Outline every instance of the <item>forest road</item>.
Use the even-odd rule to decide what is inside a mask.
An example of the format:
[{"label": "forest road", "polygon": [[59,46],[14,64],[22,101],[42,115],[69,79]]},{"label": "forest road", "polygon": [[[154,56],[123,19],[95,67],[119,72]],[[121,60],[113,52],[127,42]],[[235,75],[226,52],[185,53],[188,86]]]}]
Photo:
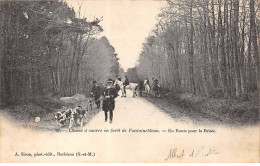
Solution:
[{"label": "forest road", "polygon": [[[116,98],[116,103],[113,123],[104,122],[104,112],[100,111],[89,123],[80,130],[76,132],[44,132],[25,129],[1,116],[0,161],[5,162],[163,162],[259,162],[259,130],[258,126],[241,127],[227,127],[223,125],[206,126],[193,124],[190,119],[181,119],[177,121],[171,118],[156,106],[140,97],[132,98],[129,90],[128,97],[124,98],[120,97]],[[91,154],[91,156],[76,156],[78,151],[81,154]],[[37,153],[48,153],[44,156],[33,156]],[[31,156],[22,156],[21,152],[33,154]],[[211,130],[216,132],[204,132],[204,129]],[[51,152],[54,155],[48,156]],[[15,156],[16,152],[20,156]],[[74,156],[68,156],[69,153]],[[57,155],[59,151],[61,155]],[[108,129],[108,132],[103,131]],[[138,130],[140,132],[133,132]]]}]

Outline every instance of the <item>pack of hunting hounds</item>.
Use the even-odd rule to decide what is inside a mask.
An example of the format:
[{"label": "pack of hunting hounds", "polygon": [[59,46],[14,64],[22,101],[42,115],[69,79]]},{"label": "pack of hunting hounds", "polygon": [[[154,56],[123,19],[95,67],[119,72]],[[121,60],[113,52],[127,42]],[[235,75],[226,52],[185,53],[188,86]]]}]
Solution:
[{"label": "pack of hunting hounds", "polygon": [[89,99],[88,102],[87,107],[83,109],[84,108],[80,105],[79,105],[74,108],[70,108],[63,111],[59,111],[56,113],[55,114],[55,119],[58,125],[61,127],[65,126],[69,126],[69,129],[71,129],[74,127],[79,126],[83,126],[83,125],[86,121],[87,115],[87,111],[91,111],[95,105],[92,99]]}]

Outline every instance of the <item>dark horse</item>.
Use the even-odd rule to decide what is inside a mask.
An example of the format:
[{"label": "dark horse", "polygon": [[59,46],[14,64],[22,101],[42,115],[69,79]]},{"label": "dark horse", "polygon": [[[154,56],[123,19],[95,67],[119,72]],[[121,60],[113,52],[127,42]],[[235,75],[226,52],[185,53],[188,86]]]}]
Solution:
[{"label": "dark horse", "polygon": [[142,92],[143,92],[145,87],[144,86],[144,82],[142,81],[140,81],[138,85],[138,89],[140,94],[140,96],[142,96]]},{"label": "dark horse", "polygon": [[156,97],[160,98],[161,96],[161,88],[159,84],[155,84],[153,89],[155,94],[155,98]]}]

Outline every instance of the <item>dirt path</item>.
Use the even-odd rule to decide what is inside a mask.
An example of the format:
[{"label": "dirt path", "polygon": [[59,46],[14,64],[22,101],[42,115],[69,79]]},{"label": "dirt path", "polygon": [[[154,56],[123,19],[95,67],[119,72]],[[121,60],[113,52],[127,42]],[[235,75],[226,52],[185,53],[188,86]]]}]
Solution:
[{"label": "dirt path", "polygon": [[[82,130],[93,130],[97,129],[96,132],[64,132],[60,133],[54,132],[40,132],[28,130],[20,127],[16,124],[11,122],[3,117],[1,117],[1,142],[0,160],[7,162],[22,162],[26,161],[35,162],[200,162],[241,162],[245,161],[250,162],[259,162],[259,126],[238,128],[227,128],[223,126],[201,126],[195,125],[188,119],[180,119],[177,121],[170,118],[158,108],[144,99],[140,98],[132,98],[129,91],[128,98],[116,98],[116,108],[114,112],[114,120],[112,124],[104,121],[104,115],[103,111],[96,115]],[[69,156],[63,157],[57,155],[56,152],[68,152],[72,153],[81,152],[95,152],[95,157],[73,157]],[[43,157],[33,157],[15,156],[16,151],[17,153],[25,152],[34,154],[36,152],[51,152],[57,156]],[[185,133],[167,132],[168,129],[177,130],[185,130],[214,129],[215,133]],[[129,129],[134,129],[146,130],[148,129],[157,130],[160,132],[129,132]],[[107,129],[116,131],[120,128],[120,132],[103,132]],[[124,128],[128,132],[121,132]],[[169,158],[170,151],[172,155]],[[97,131],[102,130],[102,132]]]}]

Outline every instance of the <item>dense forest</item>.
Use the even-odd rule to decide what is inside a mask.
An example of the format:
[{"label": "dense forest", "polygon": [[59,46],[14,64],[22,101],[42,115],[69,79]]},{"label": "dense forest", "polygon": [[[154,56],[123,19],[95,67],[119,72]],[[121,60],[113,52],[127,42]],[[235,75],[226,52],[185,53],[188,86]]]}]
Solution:
[{"label": "dense forest", "polygon": [[154,29],[143,45],[138,64],[135,69],[139,78],[158,78],[163,88],[176,92],[184,93],[185,92],[206,96],[216,96],[228,98],[247,98],[250,93],[256,91],[260,81],[259,74],[259,29],[260,25],[259,18],[259,1],[251,0],[168,0],[167,6],[163,8],[158,17],[158,22]]},{"label": "dense forest", "polygon": [[[167,6],[163,8],[158,16],[158,22],[144,43],[137,66],[128,70],[127,74],[131,82],[137,82],[146,78],[158,78],[163,88],[176,92],[187,92],[203,96],[240,97],[247,98],[248,94],[257,90],[260,81],[259,56],[259,8],[260,2],[253,0],[168,0]],[[93,80],[104,82],[107,78],[122,75],[115,50],[106,37],[99,37],[103,30],[100,24],[101,19],[89,20],[85,18],[77,18],[74,9],[69,7],[65,2],[55,0],[53,1],[1,1],[0,10],[0,69],[0,105],[9,105],[33,98],[37,96],[53,95],[62,96],[70,96],[77,93],[88,93]]]},{"label": "dense forest", "polygon": [[118,59],[114,49],[110,44],[106,37],[98,37],[103,30],[99,24],[101,19],[88,20],[87,18],[77,18],[74,9],[69,7],[65,2],[54,0],[52,1],[1,1],[0,8],[0,30],[1,34],[0,41],[0,96],[0,105],[9,105],[32,99],[36,96],[44,96],[48,95],[55,96],[70,96],[79,93],[84,93],[88,92],[93,80],[100,82],[104,81],[109,77],[118,75],[119,69]]}]

